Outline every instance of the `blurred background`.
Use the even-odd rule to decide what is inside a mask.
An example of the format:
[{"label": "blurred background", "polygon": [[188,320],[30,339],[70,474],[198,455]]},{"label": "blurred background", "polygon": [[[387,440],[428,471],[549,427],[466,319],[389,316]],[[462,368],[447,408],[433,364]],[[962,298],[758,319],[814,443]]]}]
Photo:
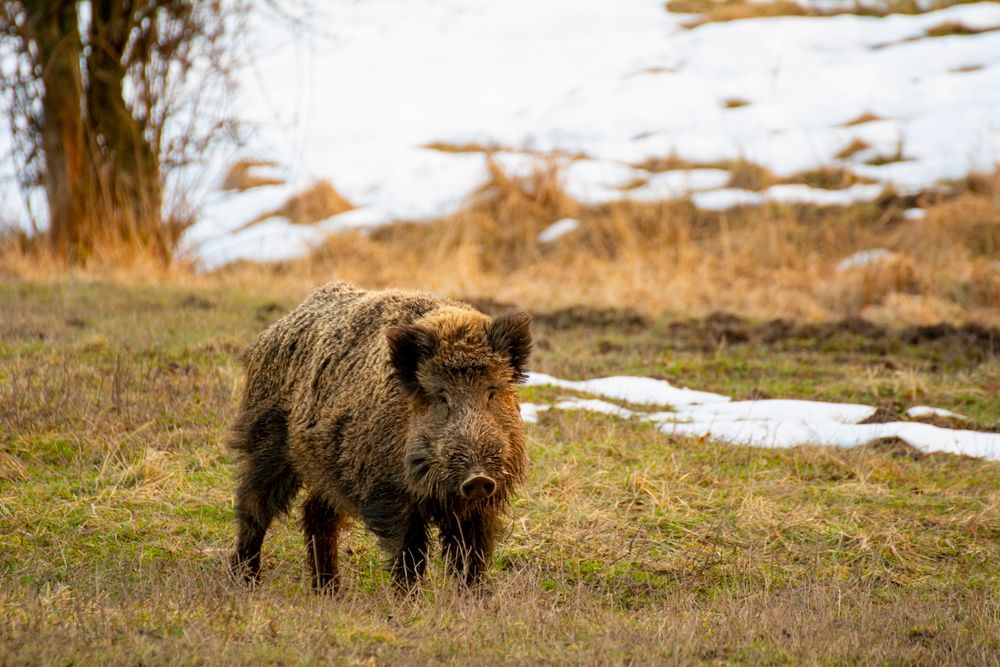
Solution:
[{"label": "blurred background", "polygon": [[370,286],[413,286],[461,296],[548,306],[627,306],[644,313],[700,315],[719,310],[750,316],[816,320],[860,316],[886,325],[955,321],[1000,322],[1000,223],[997,164],[1000,159],[1000,3],[905,0],[670,0],[587,1],[343,0],[327,2],[214,0],[207,2],[7,2],[2,7],[0,170],[1,272],[10,278],[68,271],[130,275],[142,280],[228,281],[300,290],[337,277]]}]

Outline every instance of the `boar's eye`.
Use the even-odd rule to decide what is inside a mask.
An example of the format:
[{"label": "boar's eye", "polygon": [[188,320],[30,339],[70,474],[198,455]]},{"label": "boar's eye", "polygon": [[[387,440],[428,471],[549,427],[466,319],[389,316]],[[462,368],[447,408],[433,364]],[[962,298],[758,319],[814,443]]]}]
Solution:
[{"label": "boar's eye", "polygon": [[435,399],[438,405],[444,408],[450,413],[450,403],[447,395],[443,393],[435,394]]}]

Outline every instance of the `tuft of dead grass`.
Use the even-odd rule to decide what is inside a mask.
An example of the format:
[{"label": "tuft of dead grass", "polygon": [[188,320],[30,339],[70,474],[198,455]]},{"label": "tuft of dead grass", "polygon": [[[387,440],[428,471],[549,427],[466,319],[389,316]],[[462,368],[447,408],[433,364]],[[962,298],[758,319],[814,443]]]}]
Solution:
[{"label": "tuft of dead grass", "polygon": [[227,191],[236,191],[241,192],[260,187],[283,184],[284,180],[273,176],[261,175],[254,171],[261,167],[272,168],[276,166],[275,162],[258,160],[240,160],[231,165],[219,189]]},{"label": "tuft of dead grass", "polygon": [[857,174],[844,167],[835,166],[833,167],[825,167],[799,172],[783,179],[782,183],[800,183],[816,188],[832,190],[843,189],[859,184],[870,184],[875,182],[874,180]]},{"label": "tuft of dead grass", "polygon": [[[532,175],[512,177],[493,164],[489,182],[456,214],[426,223],[402,223],[366,232],[333,235],[308,258],[268,265],[250,263],[228,267],[203,278],[231,285],[258,284],[295,291],[305,285],[337,278],[373,287],[398,286],[428,289],[455,296],[493,299],[539,309],[576,307],[619,308],[625,304],[645,315],[699,315],[721,310],[752,317],[821,320],[865,313],[895,327],[940,321],[999,323],[1000,317],[990,293],[993,273],[988,262],[1000,254],[996,218],[1000,213],[993,191],[995,175],[972,176],[925,195],[903,198],[890,194],[874,202],[845,207],[767,205],[724,212],[704,212],[683,201],[647,202],[624,201],[583,207],[561,190],[557,168],[542,162]],[[835,265],[854,252],[882,247],[906,258],[869,274],[839,273]],[[548,244],[538,242],[538,234],[556,220],[568,217],[579,220],[577,232]],[[853,182],[848,171],[833,170],[799,175],[790,180],[826,186]],[[762,188],[773,176],[749,167],[740,184]],[[902,220],[899,212],[918,203],[928,212],[924,220]],[[663,162],[678,165],[676,157]]]},{"label": "tuft of dead grass", "polygon": [[765,18],[781,16],[796,16],[813,15],[810,10],[791,0],[773,0],[769,2],[746,2],[742,0],[669,0],[665,6],[668,12],[698,14],[699,18],[684,25],[688,28],[694,28],[709,22],[725,22],[757,18]]},{"label": "tuft of dead grass", "polygon": [[896,144],[895,148],[890,152],[881,152],[874,155],[865,160],[864,163],[871,166],[881,166],[894,163],[906,161],[910,159],[904,153],[903,141],[899,140]]},{"label": "tuft of dead grass", "polygon": [[[533,173],[513,177],[491,162],[488,182],[456,213],[430,222],[404,222],[373,230],[332,235],[307,257],[273,264],[242,262],[200,275],[183,264],[145,268],[143,261],[94,263],[77,274],[143,283],[165,280],[187,284],[246,286],[301,295],[308,286],[338,278],[373,287],[397,286],[431,290],[453,296],[499,300],[538,309],[589,307],[616,309],[625,304],[641,314],[655,317],[667,312],[690,317],[722,310],[749,317],[830,320],[858,313],[898,327],[942,320],[996,325],[1000,318],[993,292],[995,277],[992,261],[1000,255],[1000,172],[970,175],[924,193],[902,197],[890,192],[873,202],[844,207],[771,204],[722,212],[701,211],[686,201],[640,202],[627,200],[596,206],[580,205],[563,191],[555,161],[540,161]],[[736,186],[762,188],[775,181],[833,187],[864,181],[845,169],[832,168],[781,179],[751,163],[728,162]],[[0,259],[0,275],[16,278],[58,276],[64,266],[10,240]],[[835,270],[842,258],[870,248],[885,248],[907,258],[885,275],[846,275]],[[578,220],[578,230],[552,243],[540,243],[538,233],[564,217]],[[669,156],[645,165],[651,168],[705,166]],[[927,211],[923,220],[904,220],[900,212],[916,205]]]},{"label": "tuft of dead grass", "polygon": [[858,116],[844,123],[844,127],[851,127],[878,121],[884,118],[872,112],[863,112]]},{"label": "tuft of dead grass", "polygon": [[926,279],[912,258],[900,253],[888,253],[857,267],[839,270],[836,277],[834,298],[838,304],[838,308],[847,315],[855,315],[868,306],[882,304],[890,295],[903,294],[921,294],[926,289]]},{"label": "tuft of dead grass", "polygon": [[421,147],[428,149],[448,153],[480,153],[489,154],[504,150],[503,146],[494,143],[486,144],[475,142],[457,143],[441,141],[433,141],[425,144]]},{"label": "tuft of dead grass", "polygon": [[767,167],[745,160],[735,160],[719,163],[717,167],[729,170],[731,175],[728,187],[745,189],[755,191],[761,191],[782,181]]},{"label": "tuft of dead grass", "polygon": [[[935,0],[931,2],[919,2],[915,0],[881,0],[859,1],[852,5],[830,6],[819,6],[811,4],[801,4],[792,0],[767,0],[758,2],[753,0],[670,0],[664,5],[667,11],[678,13],[698,14],[697,19],[685,24],[686,28],[692,29],[707,23],[787,16],[825,17],[849,14],[864,16],[887,16],[891,14],[920,14],[946,8],[969,0]],[[964,32],[944,34],[974,34]],[[959,29],[954,25],[949,29]]]},{"label": "tuft of dead grass", "polygon": [[834,158],[841,160],[846,160],[863,151],[868,149],[872,146],[867,142],[859,138],[855,138],[835,154]]},{"label": "tuft of dead grass", "polygon": [[691,169],[699,167],[701,163],[694,162],[680,157],[675,152],[668,155],[660,157],[650,157],[640,162],[634,163],[633,167],[654,173],[674,170],[687,169]]},{"label": "tuft of dead grass", "polygon": [[353,205],[337,191],[329,181],[319,180],[307,188],[290,197],[283,205],[276,209],[262,214],[244,226],[249,226],[271,217],[283,217],[294,224],[305,225],[314,224],[330,217],[354,209]]},{"label": "tuft of dead grass", "polygon": [[1000,308],[1000,261],[978,258],[969,263],[968,277],[957,282],[955,286],[955,293],[956,301],[964,302],[973,307]]},{"label": "tuft of dead grass", "polygon": [[974,35],[994,31],[1000,28],[996,27],[978,28],[971,27],[959,21],[946,21],[931,27],[925,30],[925,36],[933,38],[960,35]]}]

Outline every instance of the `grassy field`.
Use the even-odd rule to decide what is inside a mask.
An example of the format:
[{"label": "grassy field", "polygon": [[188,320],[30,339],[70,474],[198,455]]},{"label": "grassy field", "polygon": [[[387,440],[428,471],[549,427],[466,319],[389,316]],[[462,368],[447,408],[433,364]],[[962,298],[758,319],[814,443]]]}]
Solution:
[{"label": "grassy field", "polygon": [[[444,577],[438,558],[420,592],[405,600],[394,594],[373,539],[358,526],[351,531],[342,560],[346,590],[335,600],[310,594],[296,518],[281,519],[265,544],[265,583],[252,593],[228,583],[224,563],[233,535],[231,456],[222,446],[241,380],[238,353],[256,332],[294,305],[300,295],[273,296],[218,287],[154,287],[83,281],[48,283],[13,281],[0,287],[0,664],[272,663],[397,664],[681,663],[806,664],[996,664],[1000,652],[1000,464],[943,455],[924,456],[894,441],[849,451],[817,448],[768,451],[665,436],[646,425],[584,413],[549,412],[528,429],[531,469],[483,598],[463,593]],[[576,309],[536,315],[536,369],[576,379],[614,372],[647,374],[737,396],[804,397],[877,403],[888,416],[917,401],[970,414],[982,429],[1000,424],[1000,357],[990,343],[959,330],[921,339],[917,332],[888,332],[854,323],[793,327],[718,316],[698,321],[648,320],[631,313]],[[532,388],[525,398],[554,398],[552,388]]]}]

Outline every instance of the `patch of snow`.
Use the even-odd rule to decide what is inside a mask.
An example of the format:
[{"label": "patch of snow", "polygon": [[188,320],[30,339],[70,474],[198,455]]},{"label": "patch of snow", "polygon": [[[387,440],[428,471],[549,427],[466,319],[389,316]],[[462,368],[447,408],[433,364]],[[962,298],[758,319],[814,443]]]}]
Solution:
[{"label": "patch of snow", "polygon": [[962,420],[969,420],[969,417],[941,408],[926,406],[915,406],[906,410],[906,415],[912,418],[918,418],[931,416],[938,417],[952,418]]},{"label": "patch of snow", "polygon": [[726,210],[740,206],[755,206],[765,202],[762,193],[736,188],[726,188],[694,193],[691,197],[692,201],[698,208],[716,211]]},{"label": "patch of snow", "polygon": [[529,373],[526,386],[550,385],[637,404],[665,406],[680,406],[730,401],[728,397],[717,394],[676,387],[666,381],[651,378],[628,376],[616,376],[575,382],[561,379],[543,373]]},{"label": "patch of snow", "polygon": [[559,166],[564,188],[568,195],[580,203],[589,204],[597,204],[617,199],[622,197],[621,188],[644,173],[628,165],[619,162],[585,159],[561,160]]},{"label": "patch of snow", "polygon": [[844,404],[799,400],[774,400],[743,401],[687,407],[671,412],[648,415],[648,419],[655,421],[677,421],[700,422],[716,420],[760,421],[783,420],[791,419],[809,423],[827,423],[856,424],[872,416],[875,412],[875,408],[854,404]]},{"label": "patch of snow", "polygon": [[[307,20],[315,31],[275,21],[271,12],[253,12],[248,23],[249,63],[238,75],[242,87],[233,108],[255,129],[242,154],[272,160],[288,173],[291,192],[322,177],[359,208],[315,229],[330,230],[424,219],[453,212],[487,177],[482,154],[441,152],[423,147],[433,141],[504,146],[513,150],[587,155],[587,160],[564,160],[565,188],[584,202],[691,195],[696,205],[718,209],[767,201],[834,201],[871,196],[867,190],[822,194],[787,188],[760,193],[721,188],[723,175],[652,176],[648,185],[626,194],[619,186],[648,174],[627,165],[672,154],[697,163],[743,158],[766,166],[780,176],[833,163],[835,154],[855,137],[884,153],[901,144],[906,161],[876,166],[862,164],[860,156],[845,161],[855,171],[906,193],[1000,162],[1000,31],[923,40],[926,29],[950,20],[980,28],[1000,24],[1000,3],[960,4],[921,15],[762,18],[682,28],[691,16],[664,12],[662,0],[511,0],[502,3],[467,0],[382,0],[378,2],[316,3]],[[219,239],[266,211],[274,202],[255,190],[220,199],[210,189],[220,179],[206,178],[194,196],[204,207],[199,221],[185,232],[183,247],[210,267],[238,258],[271,258],[303,252],[317,236],[278,219],[236,234],[229,243]],[[8,217],[25,218],[11,178],[13,162],[3,155],[0,165],[0,197]],[[886,120],[846,128],[843,123],[869,110]],[[754,101],[736,111],[724,109],[717,101],[731,96]],[[199,167],[223,175],[229,166],[220,161]],[[983,63],[983,69],[957,74],[953,70],[969,63]],[[7,127],[0,128],[0,155],[10,144]],[[525,163],[525,157],[499,156],[502,165]]]},{"label": "patch of snow", "polygon": [[[784,448],[806,445],[856,447],[882,438],[897,437],[923,452],[944,452],[1000,460],[1000,434],[942,428],[917,422],[861,423],[875,414],[875,408],[863,405],[782,399],[734,402],[721,395],[676,388],[662,381],[647,378],[622,376],[580,381],[570,381],[539,373],[531,373],[527,384],[557,386],[639,404],[676,406],[672,409],[652,413],[632,410],[598,399],[564,399],[550,408],[564,410],[586,410],[627,418],[636,418],[656,424],[658,429],[667,434],[709,438],[713,440],[760,447]],[[912,417],[930,414],[961,417],[943,409],[918,406],[906,411]],[[537,414],[538,407],[532,405],[533,415]]]},{"label": "patch of snow", "polygon": [[842,189],[834,190],[821,189],[802,184],[783,184],[770,187],[764,193],[764,199],[786,203],[809,203],[826,206],[842,206],[876,199],[883,192],[884,186],[877,184],[859,184]]},{"label": "patch of snow", "polygon": [[702,169],[692,169],[672,170],[656,173],[649,176],[646,184],[623,193],[624,198],[637,200],[656,201],[684,197],[694,192],[716,189],[724,187],[730,179],[730,174],[727,170],[704,168]]},{"label": "patch of snow", "polygon": [[571,218],[564,218],[552,224],[537,235],[538,241],[545,243],[549,243],[561,237],[578,229],[580,225],[578,220]]},{"label": "patch of snow", "polygon": [[555,409],[571,411],[572,410],[583,410],[616,416],[620,418],[627,419],[635,415],[636,413],[626,408],[604,401],[597,399],[568,399],[560,402],[551,407]]},{"label": "patch of snow", "polygon": [[924,453],[941,452],[964,455],[1000,461],[1000,434],[963,430],[946,429],[926,424],[910,422],[895,422],[876,424],[816,424],[794,420],[775,419],[766,421],[715,420],[686,423],[662,423],[659,428],[666,434],[694,436],[759,447],[785,448],[808,445],[834,446],[850,448],[860,446],[882,438],[897,437]]},{"label": "patch of snow", "polygon": [[902,212],[902,217],[906,220],[914,221],[915,220],[920,220],[926,217],[926,210],[919,208],[908,208]]},{"label": "patch of snow", "polygon": [[544,411],[550,409],[550,406],[531,403],[520,403],[520,413],[522,420],[526,423],[537,423],[539,414]]},{"label": "patch of snow", "polygon": [[875,248],[873,249],[859,251],[841,260],[836,267],[838,271],[846,271],[867,266],[890,259],[899,255],[898,254],[885,248]]},{"label": "patch of snow", "polygon": [[830,190],[812,187],[804,184],[778,184],[759,192],[735,188],[725,188],[694,193],[691,197],[693,202],[697,207],[707,210],[726,210],[740,206],[754,206],[770,201],[793,204],[814,204],[826,206],[842,206],[865,201],[872,201],[880,195],[884,187],[878,184],[859,184],[839,190]]}]

